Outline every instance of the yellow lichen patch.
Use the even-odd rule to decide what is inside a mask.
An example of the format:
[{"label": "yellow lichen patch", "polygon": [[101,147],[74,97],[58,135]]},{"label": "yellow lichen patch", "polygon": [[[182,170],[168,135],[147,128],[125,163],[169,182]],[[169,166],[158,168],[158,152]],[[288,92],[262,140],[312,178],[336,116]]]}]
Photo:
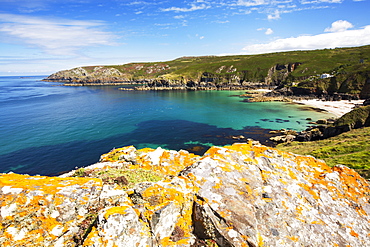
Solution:
[{"label": "yellow lichen patch", "polygon": [[154,184],[154,185],[146,189],[142,194],[143,198],[150,202],[150,206],[156,206],[161,204],[166,203],[169,201],[174,201],[172,200],[178,199],[182,200],[181,196],[180,198],[179,196],[179,192],[177,190],[170,188],[165,188],[157,184]]},{"label": "yellow lichen patch", "polygon": [[115,162],[119,161],[119,157],[123,154],[124,154],[128,153],[130,148],[133,148],[133,146],[128,146],[126,147],[125,147],[114,149],[111,151],[105,154],[101,155],[100,160],[102,162]]},{"label": "yellow lichen patch", "polygon": [[220,189],[222,186],[222,181],[221,180],[213,186],[215,189]]},{"label": "yellow lichen patch", "polygon": [[[209,148],[205,154],[203,155],[206,156],[213,156],[211,157],[215,156],[220,155],[219,151],[223,149],[219,147],[214,146],[210,148]],[[227,148],[226,146],[225,148]]]},{"label": "yellow lichen patch", "polygon": [[277,180],[284,185],[288,185],[288,182],[285,180],[281,178]]},{"label": "yellow lichen patch", "polygon": [[319,195],[315,190],[314,192],[313,188],[308,185],[303,183],[299,183],[298,185],[304,189],[310,194],[311,194],[313,198],[317,200],[321,198],[320,197]]},{"label": "yellow lichen patch", "polygon": [[97,234],[99,234],[96,228],[97,227],[92,227],[92,229],[90,233],[88,235],[83,244],[83,246],[94,246],[96,244],[100,244],[98,243],[97,243],[97,239],[99,239],[99,235]]},{"label": "yellow lichen patch", "polygon": [[258,247],[263,247],[264,245],[264,241],[262,236],[259,231],[257,234],[257,237]]},{"label": "yellow lichen patch", "polygon": [[318,220],[312,221],[311,224],[316,224],[323,225],[326,223],[320,219]]},{"label": "yellow lichen patch", "polygon": [[104,215],[104,218],[106,219],[110,218],[108,217],[115,214],[122,214],[120,215],[126,214],[126,210],[130,207],[128,206],[121,206],[117,207],[112,207],[107,210],[106,211]]},{"label": "yellow lichen patch", "polygon": [[[3,222],[6,227],[1,230],[9,233],[9,244],[2,243],[2,246],[33,246],[35,242],[41,245],[54,241],[68,231],[68,227],[75,225],[77,221],[82,220],[86,209],[80,211],[78,205],[83,205],[91,199],[86,195],[93,190],[97,193],[101,190],[102,183],[100,179],[86,178],[67,178],[36,176],[13,174],[2,174],[0,177],[0,187],[3,194],[1,201],[1,207],[11,207],[2,210]],[[68,212],[73,219],[66,221],[61,216],[65,214],[64,210],[68,210],[68,207],[75,209]],[[66,243],[71,240],[65,239]]]},{"label": "yellow lichen patch", "polygon": [[[162,171],[164,173],[167,175],[176,175],[186,167],[187,167],[193,164],[195,159],[200,157],[194,154],[182,151],[179,152],[175,154],[168,151],[164,151],[161,156],[160,158],[159,167]],[[161,165],[161,164],[165,164],[166,165]]]},{"label": "yellow lichen patch", "polygon": [[146,170],[154,171],[159,174],[167,176],[173,176],[178,174],[182,170],[186,167],[192,165],[199,156],[185,151],[181,151],[177,152],[160,149],[152,149],[145,148],[136,151],[135,161],[134,164],[129,166],[130,169],[138,169],[138,168]]},{"label": "yellow lichen patch", "polygon": [[271,175],[271,172],[269,172],[271,171],[261,170],[261,175],[263,183],[264,182],[268,181]]},{"label": "yellow lichen patch", "polygon": [[324,173],[329,173],[333,170],[322,161],[318,160],[313,157],[307,156],[293,156],[292,160],[296,162],[295,163],[299,165],[296,167],[302,171],[309,168],[310,172],[315,171],[314,175],[315,177],[319,177]]},{"label": "yellow lichen patch", "polygon": [[[231,172],[233,170],[231,166],[228,164],[224,165],[219,167],[223,170],[221,171],[227,172]],[[239,168],[238,170],[240,170]]]},{"label": "yellow lichen patch", "polygon": [[[173,184],[169,183],[155,184],[145,190],[141,194],[142,198],[147,202],[144,203],[145,209],[143,216],[150,222],[155,212],[158,212],[170,205],[171,208],[179,213],[179,214],[174,223],[174,229],[172,235],[159,239],[160,246],[175,246],[188,245],[192,235],[192,218],[193,212],[192,212],[194,196],[193,194],[184,192],[181,190],[191,191],[193,187],[188,178],[182,177],[178,177],[179,180]],[[180,182],[183,186],[178,187]]]},{"label": "yellow lichen patch", "polygon": [[296,213],[299,215],[301,215],[303,210],[303,207],[300,205],[299,204],[296,208]]},{"label": "yellow lichen patch", "polygon": [[299,238],[296,236],[287,236],[287,238],[295,242],[298,242]]},{"label": "yellow lichen patch", "polygon": [[75,185],[82,186],[87,183],[91,182],[97,185],[101,186],[102,183],[100,179],[94,178],[62,178],[54,177],[36,176],[22,175],[11,173],[13,174],[4,174],[0,175],[0,187],[9,186],[13,188],[19,188],[27,190],[35,190],[39,191],[44,194],[54,194],[67,186],[71,186]]}]

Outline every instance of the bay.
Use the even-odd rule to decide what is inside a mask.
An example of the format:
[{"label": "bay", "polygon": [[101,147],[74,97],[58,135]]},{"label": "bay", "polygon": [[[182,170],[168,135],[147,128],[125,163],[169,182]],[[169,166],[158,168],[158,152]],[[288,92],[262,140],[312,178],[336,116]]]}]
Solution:
[{"label": "bay", "polygon": [[120,91],[117,86],[66,87],[50,82],[41,81],[45,76],[37,77],[0,77],[0,172],[10,172],[46,175],[53,175],[79,167],[89,165],[98,161],[100,156],[115,147],[133,145],[137,148],[149,147],[154,148],[159,147],[176,150],[183,149],[193,150],[200,154],[213,145],[226,145],[239,141],[234,138],[240,135],[265,142],[271,129],[289,129],[302,130],[307,127],[306,117],[317,119],[332,116],[324,112],[309,111],[302,106],[279,102],[245,103],[238,97],[232,97],[244,92],[240,91]]}]

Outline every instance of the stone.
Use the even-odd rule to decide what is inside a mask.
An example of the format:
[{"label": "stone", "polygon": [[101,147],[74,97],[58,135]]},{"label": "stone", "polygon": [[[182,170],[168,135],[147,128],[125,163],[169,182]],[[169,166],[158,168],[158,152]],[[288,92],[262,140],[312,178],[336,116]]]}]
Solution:
[{"label": "stone", "polygon": [[320,119],[315,122],[318,124],[327,124],[327,120],[325,119]]},{"label": "stone", "polygon": [[[354,171],[344,166],[329,167],[322,161],[309,156],[301,156],[284,152],[251,141],[247,143],[238,143],[224,147],[212,147],[202,156],[196,156],[182,150],[178,151],[146,148],[138,150],[132,146],[113,150],[101,157],[100,162],[84,169],[87,171],[107,166],[154,170],[167,174],[162,181],[137,183],[132,188],[124,189],[120,184],[103,184],[100,178],[70,177],[72,172],[60,177],[33,176],[13,174],[0,174],[0,246],[88,246],[92,247],[109,246],[189,246],[310,246],[314,247],[331,246],[346,246],[359,247],[366,246],[370,240],[370,185]],[[118,177],[121,182],[125,179]]]}]

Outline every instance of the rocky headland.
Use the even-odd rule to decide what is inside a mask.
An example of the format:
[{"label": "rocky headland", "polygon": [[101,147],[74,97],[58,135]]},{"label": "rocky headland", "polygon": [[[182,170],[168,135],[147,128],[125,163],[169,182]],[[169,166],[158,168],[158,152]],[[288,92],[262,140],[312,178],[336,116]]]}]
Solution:
[{"label": "rocky headland", "polygon": [[362,47],[286,52],[246,56],[219,56],[183,57],[171,61],[150,63],[132,63],[120,65],[102,66],[89,66],[60,71],[48,76],[45,80],[72,86],[133,84],[137,86],[123,87],[122,90],[237,90],[267,88],[275,90],[268,96],[294,96],[317,97],[336,100],[339,94],[342,99],[353,99],[358,98],[365,99],[370,97],[370,77],[369,70],[370,46],[362,46]]},{"label": "rocky headland", "polygon": [[365,104],[360,105],[356,105],[352,110],[347,109],[347,113],[340,117],[336,119],[333,118],[329,119],[321,119],[314,121],[308,123],[312,125],[305,130],[299,132],[291,130],[287,130],[283,129],[281,130],[271,131],[272,134],[277,134],[277,136],[271,137],[270,140],[278,143],[296,141],[301,141],[305,142],[325,139],[336,136],[342,133],[347,132],[351,130],[370,126],[370,105],[366,105],[366,101]]},{"label": "rocky headland", "polygon": [[370,185],[354,171],[344,166],[329,167],[322,161],[312,157],[283,152],[252,142],[224,147],[212,147],[202,157],[183,151],[172,151],[159,148],[137,150],[133,146],[116,149],[102,156],[99,163],[67,173],[59,177],[32,176],[13,174],[1,174],[0,185],[1,215],[0,246],[190,246],[325,246],[366,246],[370,241]]}]

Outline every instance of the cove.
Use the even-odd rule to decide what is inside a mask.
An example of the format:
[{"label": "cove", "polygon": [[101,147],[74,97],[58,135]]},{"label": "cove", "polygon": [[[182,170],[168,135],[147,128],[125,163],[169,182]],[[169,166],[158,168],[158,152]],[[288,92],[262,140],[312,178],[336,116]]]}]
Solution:
[{"label": "cove", "polygon": [[154,148],[160,146],[167,149],[187,149],[200,154],[213,145],[223,146],[239,141],[231,137],[240,135],[265,142],[268,138],[268,130],[281,128],[302,130],[307,127],[306,117],[314,119],[329,117],[329,113],[304,110],[302,106],[278,102],[246,103],[234,96],[244,92],[234,91],[121,91],[112,86],[67,87],[48,82],[40,81],[43,77],[0,77],[0,131],[1,135],[0,152],[0,172],[12,172],[45,175],[56,174],[93,163],[97,162],[100,156],[115,147],[133,145],[137,148],[149,147]]}]

